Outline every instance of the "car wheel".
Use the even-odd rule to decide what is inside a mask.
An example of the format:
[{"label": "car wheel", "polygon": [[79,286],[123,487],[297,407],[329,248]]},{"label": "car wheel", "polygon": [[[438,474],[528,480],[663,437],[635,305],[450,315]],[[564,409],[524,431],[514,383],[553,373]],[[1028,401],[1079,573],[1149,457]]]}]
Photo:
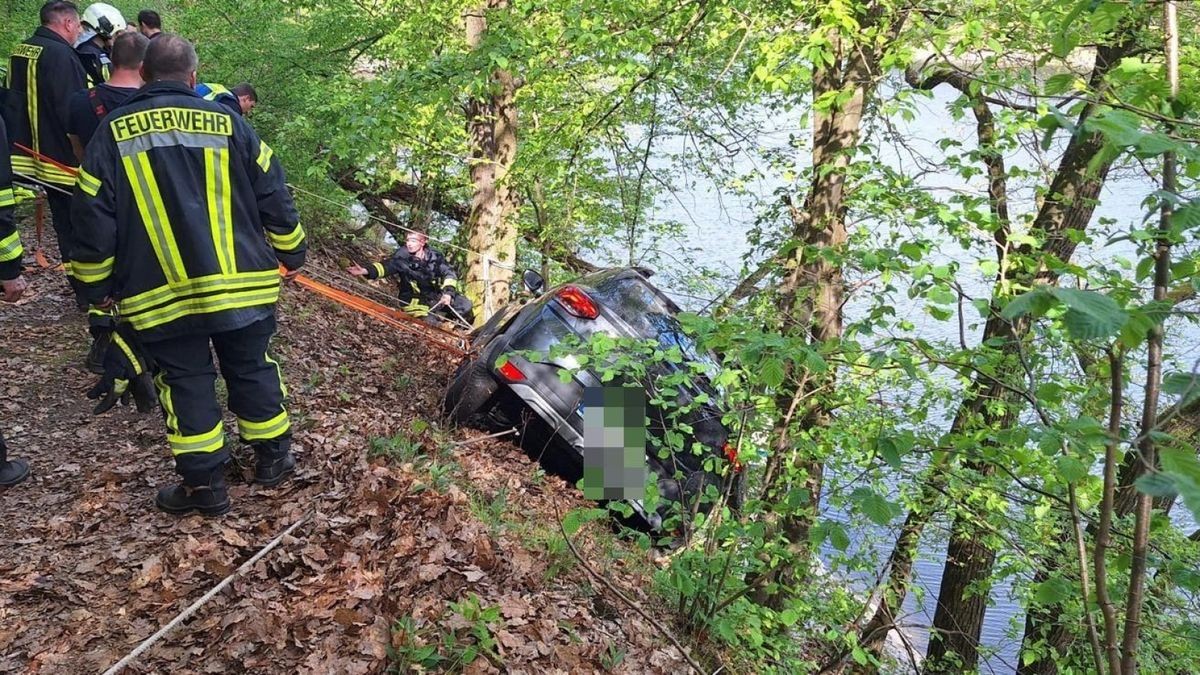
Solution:
[{"label": "car wheel", "polygon": [[450,385],[447,390],[444,402],[444,410],[451,421],[462,425],[489,428],[489,413],[500,385],[492,375],[477,361],[466,361],[458,368]]}]

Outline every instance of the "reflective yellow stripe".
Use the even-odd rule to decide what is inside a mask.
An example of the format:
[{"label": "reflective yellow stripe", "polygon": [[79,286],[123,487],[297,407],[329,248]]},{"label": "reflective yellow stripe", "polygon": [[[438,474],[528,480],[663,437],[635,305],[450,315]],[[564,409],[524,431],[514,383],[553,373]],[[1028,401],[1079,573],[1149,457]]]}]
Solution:
[{"label": "reflective yellow stripe", "polygon": [[76,181],[76,175],[59,168],[47,162],[35,160],[35,172],[38,179],[46,182],[64,186],[73,186]]},{"label": "reflective yellow stripe", "polygon": [[377,263],[373,263],[377,278],[384,278],[386,275],[386,271],[384,267],[381,263],[375,262]]},{"label": "reflective yellow stripe", "polygon": [[217,424],[211,431],[200,434],[188,436],[168,433],[168,440],[174,455],[193,453],[209,453],[219,451],[224,445],[224,432],[222,424],[219,420]]},{"label": "reflective yellow stripe", "polygon": [[133,314],[170,300],[198,294],[218,291],[227,292],[246,288],[250,286],[279,285],[279,272],[275,269],[262,271],[241,273],[229,276],[217,274],[188,279],[178,284],[165,285],[121,300],[119,306],[122,314]]},{"label": "reflective yellow stripe", "polygon": [[305,234],[301,225],[298,222],[294,229],[290,233],[281,235],[267,230],[267,237],[273,247],[284,252],[295,250],[305,239]]},{"label": "reflective yellow stripe", "polygon": [[260,151],[257,158],[257,163],[264,172],[269,172],[270,168],[270,163],[273,156],[273,151],[266,143],[260,140]]},{"label": "reflective yellow stripe", "polygon": [[31,144],[34,151],[40,152],[38,104],[37,62],[40,56],[40,49],[37,54],[30,54],[27,58],[26,64],[27,96],[27,109],[31,131]]},{"label": "reflective yellow stripe", "polygon": [[64,268],[65,273],[68,278],[73,278],[73,266],[72,261],[63,261],[62,264]]},{"label": "reflective yellow stripe", "polygon": [[88,316],[105,317],[112,317],[115,315],[111,309],[100,309],[94,306],[90,306],[88,310]]},{"label": "reflective yellow stripe", "polygon": [[51,164],[22,155],[14,154],[11,158],[12,169],[16,172],[46,182],[66,186],[73,186],[76,182],[76,176]]},{"label": "reflective yellow stripe", "polygon": [[186,272],[177,247],[157,184],[146,153],[142,152],[122,159],[144,225],[161,268],[170,283],[177,283],[186,280]]},{"label": "reflective yellow stripe", "polygon": [[101,181],[90,174],[84,169],[80,167],[77,177],[76,184],[82,191],[91,196],[95,197],[98,193],[102,185]]},{"label": "reflective yellow stripe", "polygon": [[12,187],[8,188],[0,189],[0,208],[15,206],[16,202],[16,197]]},{"label": "reflective yellow stripe", "polygon": [[26,201],[35,200],[38,198],[37,193],[25,188],[17,186],[12,189],[15,196],[16,203],[19,204]]},{"label": "reflective yellow stripe", "polygon": [[136,375],[141,375],[143,370],[136,356],[131,348],[118,332],[112,332],[112,340],[122,351],[133,366]]},{"label": "reflective yellow stripe", "polygon": [[18,231],[15,231],[0,241],[0,262],[7,262],[15,259],[19,259],[23,254],[23,249]]},{"label": "reflective yellow stripe", "polygon": [[452,278],[446,278],[442,283],[442,288],[452,288],[456,290],[458,289],[458,284],[456,279]]},{"label": "reflective yellow stripe", "polygon": [[11,158],[11,165],[13,170],[23,174],[32,175],[36,175],[36,167],[33,159],[24,155],[14,154]]},{"label": "reflective yellow stripe", "polygon": [[269,420],[262,422],[255,422],[241,418],[237,419],[241,437],[246,441],[263,440],[270,440],[276,438],[290,430],[290,424],[287,412],[285,410]]},{"label": "reflective yellow stripe", "polygon": [[204,148],[206,178],[208,215],[218,262],[223,274],[229,275],[236,273],[236,266],[231,206],[229,160],[228,149]]},{"label": "reflective yellow stripe", "polygon": [[265,356],[265,360],[276,367],[279,384],[283,397],[286,398],[289,396],[289,392],[283,377],[282,374],[280,364],[267,353]]},{"label": "reflective yellow stripe", "polygon": [[202,83],[209,88],[209,92],[202,97],[206,100],[213,101],[218,96],[222,94],[232,94],[232,92],[220,84],[208,83]]},{"label": "reflective yellow stripe", "polygon": [[85,283],[98,283],[110,277],[114,269],[115,257],[110,257],[97,263],[86,262],[77,260],[72,261],[72,268],[74,276],[81,281]]},{"label": "reflective yellow stripe", "polygon": [[169,434],[178,432],[178,419],[173,406],[170,387],[166,384],[164,372],[160,371],[153,377],[159,395],[159,399],[166,416],[166,423]]},{"label": "reflective yellow stripe", "polygon": [[131,315],[123,312],[123,316],[138,330],[145,330],[162,325],[183,317],[188,316],[263,305],[274,304],[278,299],[280,289],[276,286],[269,289],[239,292],[194,298],[182,299],[154,310],[135,315]]},{"label": "reflective yellow stripe", "polygon": [[414,299],[400,309],[405,312],[415,317],[423,317],[428,315],[429,311],[429,307]]}]

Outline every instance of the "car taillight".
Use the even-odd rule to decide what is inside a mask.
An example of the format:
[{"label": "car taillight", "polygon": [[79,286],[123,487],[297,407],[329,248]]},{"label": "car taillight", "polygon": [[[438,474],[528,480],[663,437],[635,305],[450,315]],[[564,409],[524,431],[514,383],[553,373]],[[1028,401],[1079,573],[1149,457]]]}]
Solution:
[{"label": "car taillight", "polygon": [[735,472],[741,472],[744,466],[738,461],[737,454],[737,449],[730,443],[726,442],[723,447],[723,450],[726,457],[731,463]]},{"label": "car taillight", "polygon": [[591,320],[596,318],[599,314],[598,308],[592,299],[581,289],[575,286],[568,285],[560,289],[556,294],[556,298],[569,313],[577,317]]},{"label": "car taillight", "polygon": [[525,374],[511,361],[507,361],[499,367],[498,371],[505,379],[511,382],[517,382],[525,380],[526,378]]}]

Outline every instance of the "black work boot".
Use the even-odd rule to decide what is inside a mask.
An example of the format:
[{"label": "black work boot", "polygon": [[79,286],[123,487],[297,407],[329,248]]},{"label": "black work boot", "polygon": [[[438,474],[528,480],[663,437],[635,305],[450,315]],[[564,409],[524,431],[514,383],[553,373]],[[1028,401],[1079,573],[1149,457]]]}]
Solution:
[{"label": "black work boot", "polygon": [[231,504],[222,472],[217,472],[204,484],[191,486],[187,480],[177,485],[161,488],[158,493],[155,502],[159,509],[174,515],[183,515],[194,511],[209,517],[222,515],[230,510]]},{"label": "black work boot", "polygon": [[0,487],[10,487],[18,484],[22,482],[29,476],[30,470],[27,462],[19,459],[14,459],[0,463]]},{"label": "black work boot", "polygon": [[94,333],[92,343],[86,358],[85,366],[88,371],[95,374],[104,375],[104,362],[111,340],[111,332],[107,331]]},{"label": "black work boot", "polygon": [[16,459],[9,460],[7,456],[7,446],[2,436],[0,436],[0,487],[10,487],[19,484],[27,478],[30,472],[28,463],[24,460]]},{"label": "black work boot", "polygon": [[255,472],[255,482],[266,487],[273,487],[278,485],[294,472],[296,464],[295,458],[290,451],[290,439],[278,439],[253,445],[258,459]]}]

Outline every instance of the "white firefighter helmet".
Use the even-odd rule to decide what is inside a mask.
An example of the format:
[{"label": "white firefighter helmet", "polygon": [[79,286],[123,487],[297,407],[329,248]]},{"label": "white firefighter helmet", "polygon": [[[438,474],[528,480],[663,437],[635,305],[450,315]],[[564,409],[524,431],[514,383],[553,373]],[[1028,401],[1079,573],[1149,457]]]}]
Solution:
[{"label": "white firefighter helmet", "polygon": [[104,3],[94,3],[85,9],[80,18],[81,23],[103,38],[110,38],[118,32],[123,30],[127,27],[127,23],[120,11],[111,5]]}]

